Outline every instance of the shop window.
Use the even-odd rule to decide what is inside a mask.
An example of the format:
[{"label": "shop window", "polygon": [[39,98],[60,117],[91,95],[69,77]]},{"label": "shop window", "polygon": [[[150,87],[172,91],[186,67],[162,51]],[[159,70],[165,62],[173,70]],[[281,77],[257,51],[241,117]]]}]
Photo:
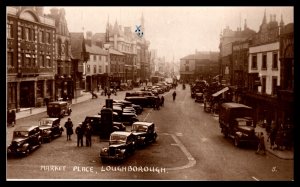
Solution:
[{"label": "shop window", "polygon": [[257,56],[256,55],[252,55],[252,59],[251,68],[253,69],[257,69]]},{"label": "shop window", "polygon": [[262,84],[261,93],[265,94],[266,92],[266,78],[264,75],[262,78]]},{"label": "shop window", "polygon": [[262,70],[267,70],[267,54],[263,54],[262,57]]},{"label": "shop window", "polygon": [[43,81],[39,81],[37,82],[37,86],[36,95],[38,99],[39,97],[42,98],[44,97],[43,92],[44,87],[43,84],[44,86]]},{"label": "shop window", "polygon": [[272,78],[272,95],[276,95],[277,93],[277,77],[275,76],[273,77]]},{"label": "shop window", "polygon": [[272,62],[272,67],[274,70],[278,70],[278,54],[277,53],[273,53],[273,60],[272,58],[273,64]]}]

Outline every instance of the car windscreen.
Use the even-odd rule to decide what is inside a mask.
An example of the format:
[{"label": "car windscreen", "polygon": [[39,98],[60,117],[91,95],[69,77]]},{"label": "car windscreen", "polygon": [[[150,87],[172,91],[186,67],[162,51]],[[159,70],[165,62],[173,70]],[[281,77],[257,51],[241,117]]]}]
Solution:
[{"label": "car windscreen", "polygon": [[27,131],[15,131],[13,135],[13,137],[28,137],[29,132]]},{"label": "car windscreen", "polygon": [[148,127],[146,125],[134,124],[132,126],[132,131],[139,132],[146,132]]},{"label": "car windscreen", "polygon": [[115,135],[111,135],[110,138],[110,144],[112,144],[125,143],[126,141],[127,136],[118,134],[113,134]]}]

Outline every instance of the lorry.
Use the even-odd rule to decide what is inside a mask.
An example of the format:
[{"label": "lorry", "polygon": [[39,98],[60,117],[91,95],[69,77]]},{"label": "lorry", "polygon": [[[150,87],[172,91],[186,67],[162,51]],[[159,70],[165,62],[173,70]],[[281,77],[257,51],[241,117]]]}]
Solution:
[{"label": "lorry", "polygon": [[253,113],[254,113],[252,108],[246,105],[238,103],[230,102],[229,103],[225,103],[221,104],[220,108],[219,119],[219,124],[221,129],[221,133],[223,133],[226,138],[228,137],[233,139],[234,140],[234,144],[237,148],[238,147],[243,143],[249,143],[253,145],[257,145],[259,141],[259,139],[255,132],[255,130],[256,124],[254,124],[253,119]]}]

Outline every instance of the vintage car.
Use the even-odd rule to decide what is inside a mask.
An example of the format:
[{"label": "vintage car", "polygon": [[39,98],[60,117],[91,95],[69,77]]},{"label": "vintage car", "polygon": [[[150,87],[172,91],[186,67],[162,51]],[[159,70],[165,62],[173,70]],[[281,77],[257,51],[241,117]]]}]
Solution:
[{"label": "vintage car", "polygon": [[121,122],[125,125],[131,126],[133,123],[139,121],[139,119],[138,119],[136,114],[132,113],[123,113],[120,115],[113,115],[113,121],[120,122]]},{"label": "vintage car", "polygon": [[153,106],[155,103],[157,96],[142,96],[144,97],[138,96],[131,96],[129,97],[125,97],[125,100],[128,101],[132,102],[134,104],[139,105],[144,108],[149,107],[153,107]]},{"label": "vintage car", "polygon": [[221,104],[220,109],[219,118],[219,122],[221,130],[225,137],[229,137],[233,139],[234,139],[234,145],[238,147],[239,146],[243,143],[248,143],[253,145],[257,145],[259,140],[255,132],[255,125],[253,122],[253,109],[250,107],[243,104],[230,102],[231,103],[225,103]]},{"label": "vintage car", "polygon": [[196,93],[203,93],[205,88],[209,85],[208,84],[205,80],[197,80],[193,85],[192,83],[191,90],[191,96],[193,99],[196,95]]},{"label": "vintage car", "polygon": [[59,118],[63,118],[66,115],[70,115],[72,111],[71,107],[71,103],[67,101],[56,101],[48,103],[47,108],[47,113],[49,117]]},{"label": "vintage car", "polygon": [[[92,129],[92,133],[94,134],[98,134],[105,129],[102,129],[106,127],[102,126],[101,125],[101,115],[88,115],[82,123],[84,127],[85,126],[88,124],[90,124]],[[113,127],[111,128],[111,132],[116,131],[124,131],[126,130],[126,126],[123,123],[119,122],[113,122]],[[117,113],[114,113],[114,115],[117,115]]]},{"label": "vintage car", "polygon": [[137,114],[141,114],[143,110],[143,109],[144,108],[139,105],[137,105],[125,100],[113,100],[113,105],[121,107],[123,109],[127,107],[131,107],[135,109],[136,113]]},{"label": "vintage car", "polygon": [[136,144],[140,146],[143,146],[156,141],[157,135],[157,134],[155,130],[155,124],[152,122],[136,122],[132,124],[131,132],[135,135],[136,139]]},{"label": "vintage car", "polygon": [[63,127],[61,127],[60,123],[60,119],[58,118],[41,118],[39,122],[39,129],[41,130],[41,134],[43,142],[51,142],[54,138],[59,137],[61,136],[63,131],[64,131]]},{"label": "vintage car", "polygon": [[135,153],[135,137],[132,132],[125,132],[117,131],[110,134],[109,142],[109,146],[101,149],[99,157],[103,163],[107,162],[109,160],[121,160],[121,161],[125,159],[131,154]]},{"label": "vintage car", "polygon": [[13,133],[13,138],[11,144],[8,146],[7,151],[8,154],[13,154],[26,156],[30,154],[30,152],[36,149],[41,146],[42,142],[42,137],[40,133],[40,130],[38,126],[19,126],[17,127],[16,127]]},{"label": "vintage car", "polygon": [[196,93],[195,96],[195,102],[203,102],[203,93]]}]

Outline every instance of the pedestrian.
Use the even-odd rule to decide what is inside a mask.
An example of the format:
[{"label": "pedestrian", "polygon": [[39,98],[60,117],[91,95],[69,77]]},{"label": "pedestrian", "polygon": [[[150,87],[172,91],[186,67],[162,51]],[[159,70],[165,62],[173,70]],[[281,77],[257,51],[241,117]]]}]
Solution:
[{"label": "pedestrian", "polygon": [[104,90],[104,96],[106,96],[107,92],[107,87],[105,87]]},{"label": "pedestrian", "polygon": [[260,154],[262,152],[265,156],[266,152],[264,139],[264,135],[263,132],[261,132],[259,138],[259,142],[258,147],[256,153],[256,154]]},{"label": "pedestrian", "polygon": [[159,95],[156,99],[155,103],[157,111],[158,110],[160,109],[160,100]]},{"label": "pedestrian", "polygon": [[13,128],[16,123],[16,114],[15,110],[12,110],[11,113],[12,126]]},{"label": "pedestrian", "polygon": [[68,118],[68,119],[64,126],[66,129],[67,139],[68,140],[66,141],[71,140],[71,136],[73,133],[73,124],[70,118]]},{"label": "pedestrian", "polygon": [[80,143],[82,147],[83,145],[83,140],[84,130],[82,126],[82,123],[79,123],[75,131],[75,132],[77,135],[77,147],[79,147],[79,143]]},{"label": "pedestrian", "polygon": [[164,106],[164,96],[161,96],[161,106]]},{"label": "pedestrian", "polygon": [[89,125],[88,123],[85,129],[86,142],[86,146],[89,147],[91,147],[92,143],[91,136],[92,138],[92,131],[90,123]]},{"label": "pedestrian", "polygon": [[173,101],[175,101],[176,97],[176,92],[175,89],[172,95],[173,97]]}]

